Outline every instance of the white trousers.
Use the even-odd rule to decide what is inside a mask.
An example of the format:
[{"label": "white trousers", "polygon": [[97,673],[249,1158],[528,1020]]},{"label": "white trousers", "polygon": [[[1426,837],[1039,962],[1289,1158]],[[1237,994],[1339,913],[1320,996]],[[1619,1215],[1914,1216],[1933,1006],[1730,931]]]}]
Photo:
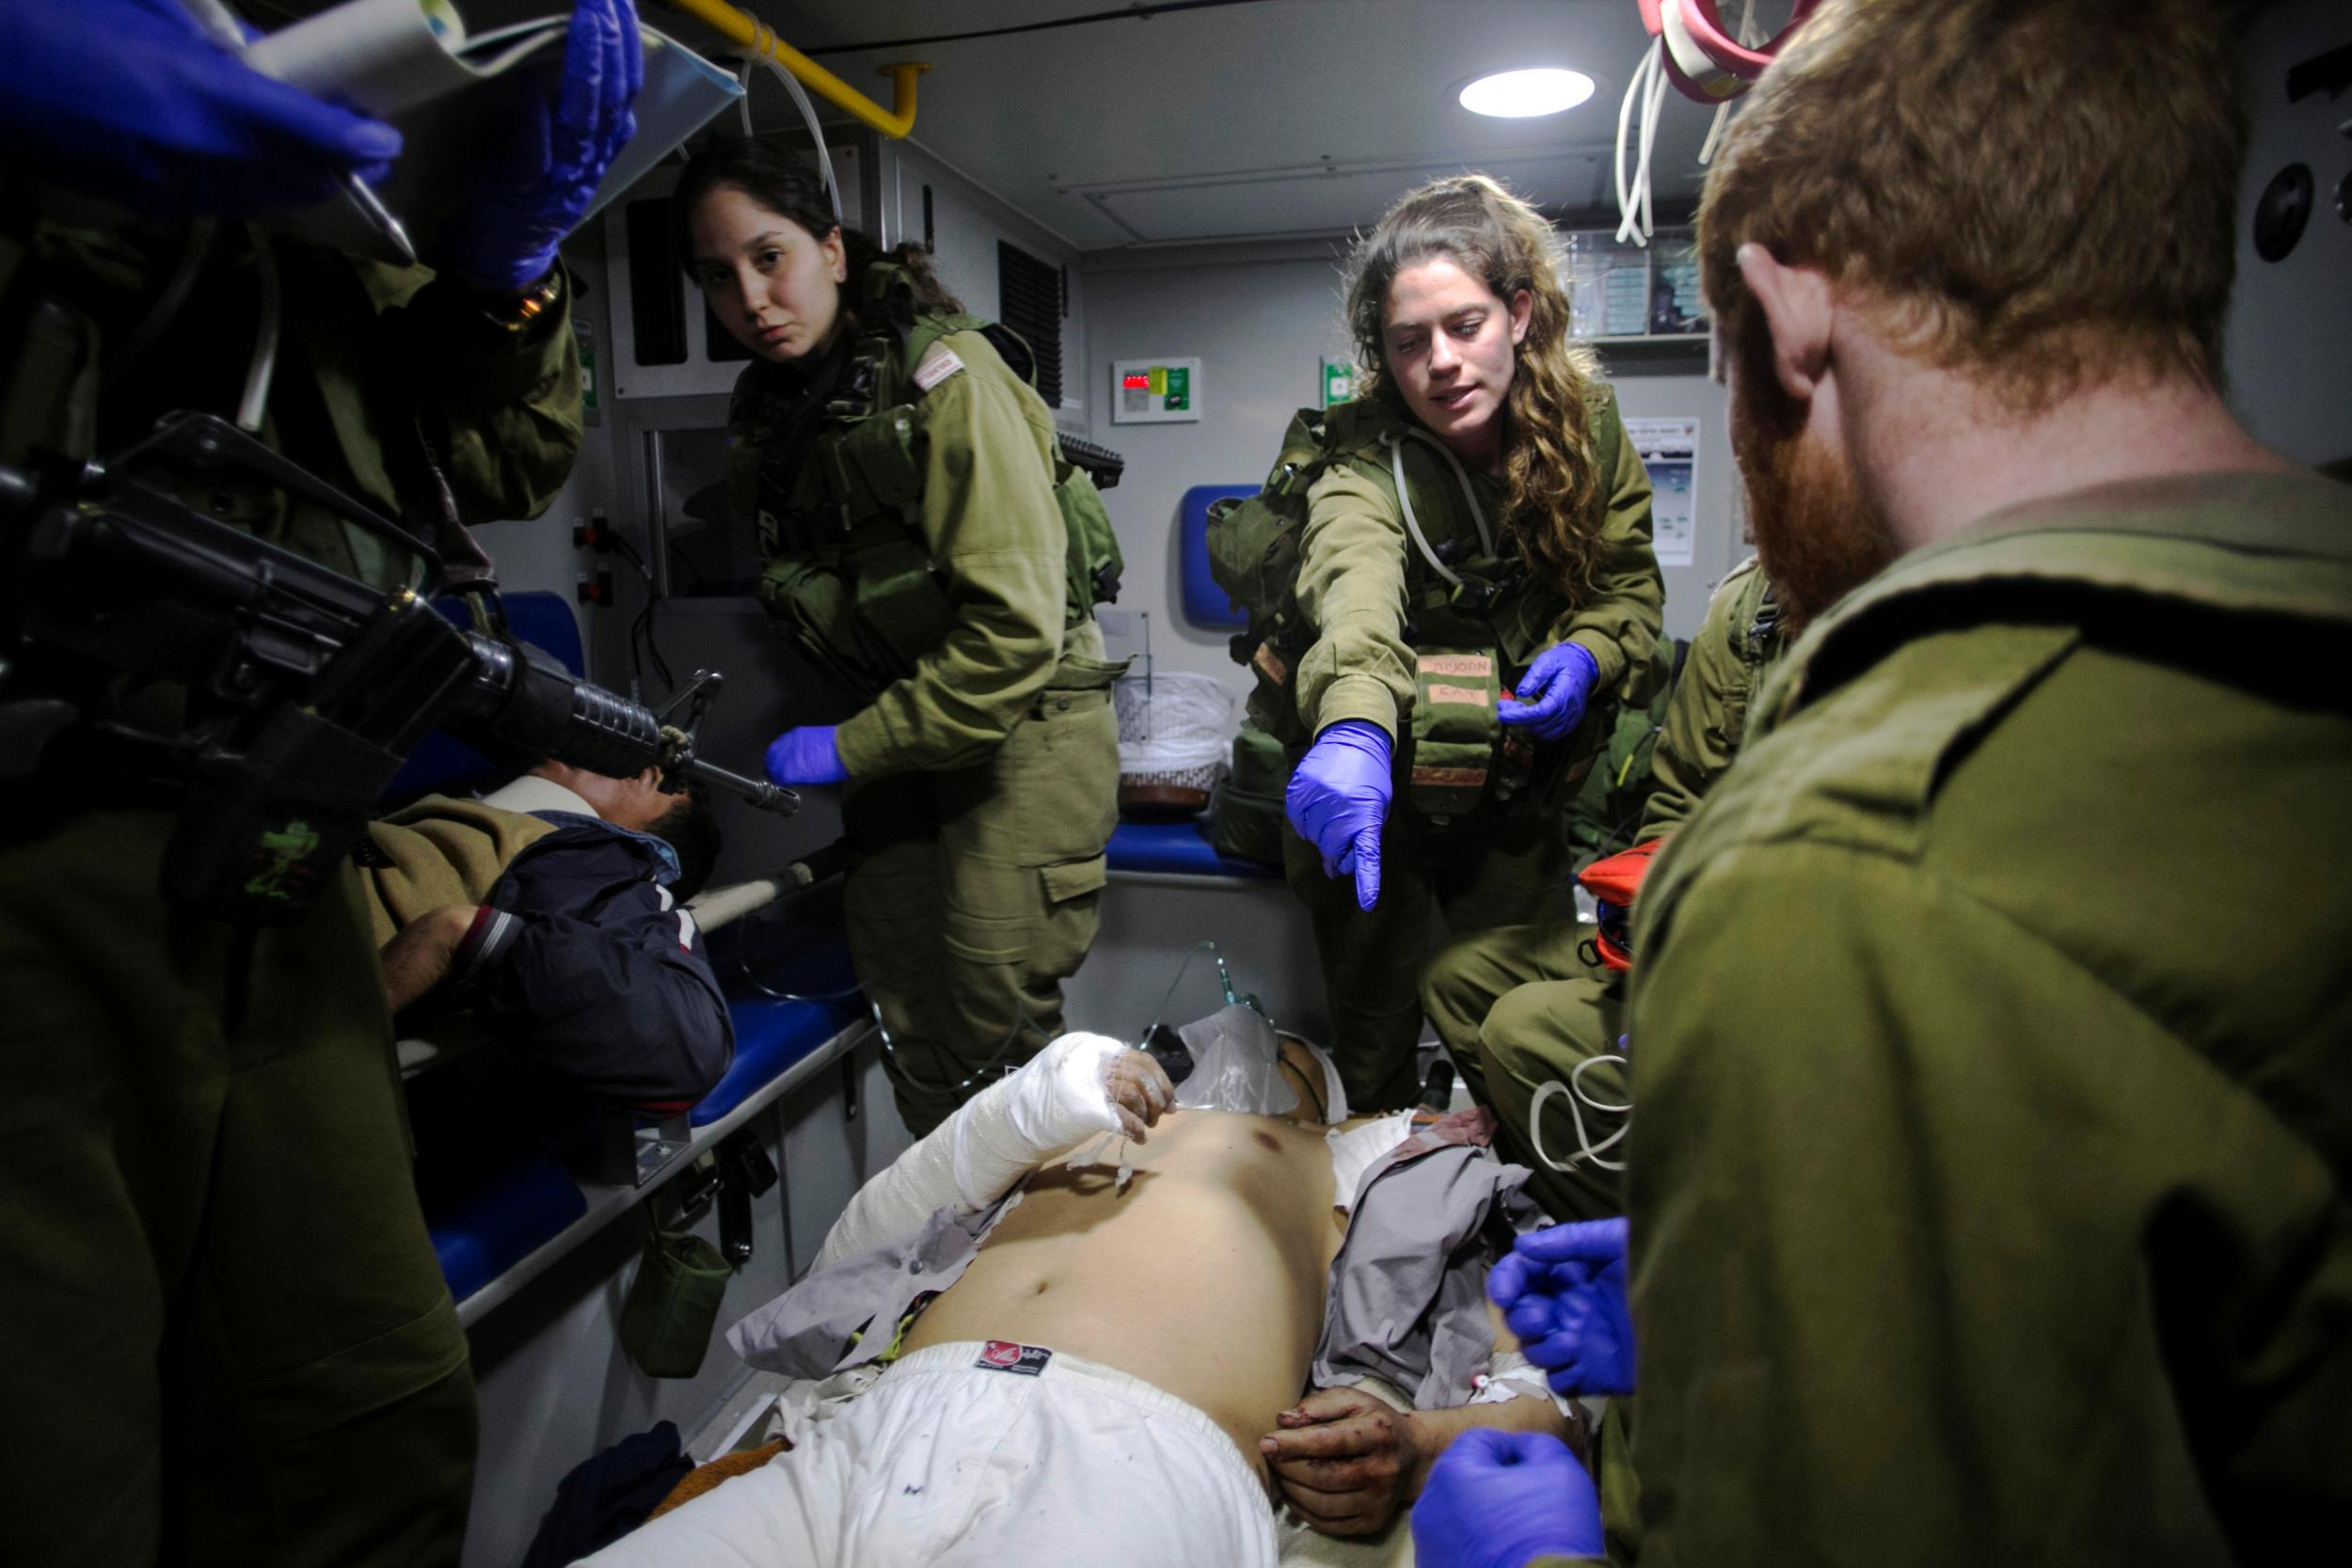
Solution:
[{"label": "white trousers", "polygon": [[994,1341],[942,1343],[907,1354],[847,1410],[760,1469],[731,1480],[583,1561],[582,1568],[1276,1568],[1278,1551],[1270,1504],[1257,1476],[1230,1439],[1202,1411],[1142,1381],[1074,1356]]}]

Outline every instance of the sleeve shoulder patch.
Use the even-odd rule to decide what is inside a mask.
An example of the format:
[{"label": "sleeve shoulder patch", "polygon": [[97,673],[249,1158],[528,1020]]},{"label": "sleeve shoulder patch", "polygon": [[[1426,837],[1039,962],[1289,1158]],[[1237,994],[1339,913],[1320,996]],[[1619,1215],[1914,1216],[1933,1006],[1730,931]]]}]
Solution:
[{"label": "sleeve shoulder patch", "polygon": [[927,354],[914,372],[914,379],[920,389],[927,392],[949,377],[965,370],[965,365],[953,350],[939,346]]}]

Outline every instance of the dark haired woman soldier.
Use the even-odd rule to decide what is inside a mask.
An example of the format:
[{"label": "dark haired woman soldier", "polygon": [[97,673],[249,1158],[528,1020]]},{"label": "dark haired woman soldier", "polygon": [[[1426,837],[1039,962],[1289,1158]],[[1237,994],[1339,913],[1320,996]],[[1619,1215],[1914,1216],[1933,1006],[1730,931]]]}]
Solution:
[{"label": "dark haired woman soldier", "polygon": [[1062,1027],[1061,981],[1076,971],[1094,937],[1105,845],[1116,818],[1117,736],[1109,691],[1122,666],[1106,662],[1091,606],[1115,591],[1119,551],[1091,483],[1062,457],[1048,407],[1007,358],[1028,359],[1011,334],[960,313],[915,246],[882,255],[868,238],[838,224],[819,184],[788,154],[753,141],[723,141],[695,154],[675,191],[690,266],[718,319],[758,357],[739,379],[731,411],[733,502],[760,528],[763,604],[797,648],[866,705],[843,724],[790,729],[770,748],[769,776],[780,784],[847,784],[844,826],[858,855],[846,895],[852,955],[892,1044],[888,1064],[903,1120],[919,1136],[998,1071],[1016,1066]]}]

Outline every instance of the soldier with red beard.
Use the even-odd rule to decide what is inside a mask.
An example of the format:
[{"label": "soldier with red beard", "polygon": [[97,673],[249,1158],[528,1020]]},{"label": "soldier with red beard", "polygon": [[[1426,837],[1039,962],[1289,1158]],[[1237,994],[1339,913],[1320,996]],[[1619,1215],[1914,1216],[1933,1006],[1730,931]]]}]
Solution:
[{"label": "soldier with red beard", "polygon": [[[2352,493],[2262,447],[2223,403],[2221,347],[2245,134],[2221,19],[2198,0],[1829,0],[1764,76],[1710,171],[1700,218],[1703,279],[1728,352],[1734,437],[1766,569],[1807,630],[1769,689],[1740,763],[1672,842],[1642,890],[1631,1016],[1629,1295],[1641,1411],[1632,1436],[1644,1563],[2286,1561],[2352,1523],[2352,1112],[2345,956],[2352,953]],[[1611,1260],[1523,1238],[1534,1269],[1509,1320],[1539,1363],[1575,1365],[1624,1323],[1604,1303]],[[1448,1452],[1416,1513],[1417,1537],[1474,1497],[1491,1517],[1584,1493],[1476,1448]],[[1422,1547],[1423,1563],[1503,1560]]]}]

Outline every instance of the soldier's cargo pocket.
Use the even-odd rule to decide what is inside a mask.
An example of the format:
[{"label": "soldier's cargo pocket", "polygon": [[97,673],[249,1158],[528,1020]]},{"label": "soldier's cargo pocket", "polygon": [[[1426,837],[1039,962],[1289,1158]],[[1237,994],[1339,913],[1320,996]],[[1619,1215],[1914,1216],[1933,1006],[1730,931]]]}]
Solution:
[{"label": "soldier's cargo pocket", "polygon": [[1116,824],[1120,762],[1117,723],[1107,688],[1075,690],[1050,689],[1041,697],[1039,709],[1016,726],[996,767],[996,784],[1014,799],[1020,857],[1035,866],[1056,866],[1101,857]]},{"label": "soldier's cargo pocket", "polygon": [[1022,965],[1039,939],[1044,907],[1035,868],[1017,860],[986,853],[953,854],[947,863],[942,938],[951,957],[966,962],[990,966]]},{"label": "soldier's cargo pocket", "polygon": [[1044,901],[1043,916],[1034,948],[1028,956],[1028,972],[1038,977],[1059,979],[1075,973],[1090,947],[1099,925],[1101,894],[1107,878],[1106,855],[1098,854],[1091,857],[1041,866],[1038,871]]},{"label": "soldier's cargo pocket", "polygon": [[1052,908],[1081,897],[1098,894],[1107,881],[1106,855],[1097,855],[1088,859],[1042,866],[1040,871],[1047,905]]}]

